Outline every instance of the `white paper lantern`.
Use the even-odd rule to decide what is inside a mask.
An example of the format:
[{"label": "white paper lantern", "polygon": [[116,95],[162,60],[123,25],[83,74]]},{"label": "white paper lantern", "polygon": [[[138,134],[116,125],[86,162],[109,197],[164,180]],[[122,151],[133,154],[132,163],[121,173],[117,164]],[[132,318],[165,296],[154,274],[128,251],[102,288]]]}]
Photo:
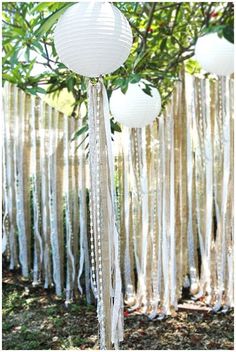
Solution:
[{"label": "white paper lantern", "polygon": [[66,10],[59,20],[55,30],[55,38],[54,36],[56,50],[62,62],[70,69],[81,75],[89,77],[95,77],[112,72],[119,68],[125,61],[129,55],[133,40],[130,26],[127,20],[124,16],[116,7],[109,3],[90,1],[92,2],[80,2],[72,6]]},{"label": "white paper lantern", "polygon": [[210,73],[223,76],[232,74],[234,71],[234,45],[224,38],[220,38],[216,33],[211,33],[199,38],[197,41],[195,49],[195,56],[197,60],[201,65],[203,69]]},{"label": "white paper lantern", "polygon": [[141,128],[149,124],[157,117],[160,112],[161,108],[161,98],[159,93],[157,89],[151,86],[151,92],[152,96],[146,94],[142,89],[146,87],[144,83],[149,84],[151,83],[145,80],[142,80],[137,83],[133,84],[129,83],[128,89],[124,95],[120,89],[115,90],[112,94],[110,101],[110,110],[116,121],[122,124],[131,128]]}]

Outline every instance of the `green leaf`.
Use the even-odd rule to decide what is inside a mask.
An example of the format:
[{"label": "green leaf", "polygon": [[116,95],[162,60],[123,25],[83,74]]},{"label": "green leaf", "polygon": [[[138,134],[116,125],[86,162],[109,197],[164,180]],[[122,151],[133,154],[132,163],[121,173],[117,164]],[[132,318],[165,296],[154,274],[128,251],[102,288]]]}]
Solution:
[{"label": "green leaf", "polygon": [[193,74],[198,73],[201,71],[201,67],[199,63],[196,60],[192,59],[188,59],[185,63],[185,68],[187,72],[193,75]]},{"label": "green leaf", "polygon": [[19,65],[15,67],[11,72],[15,78],[16,78],[18,82],[22,82],[22,76],[19,70],[20,65],[19,67]]},{"label": "green leaf", "polygon": [[14,50],[12,57],[11,55],[10,61],[11,65],[14,65],[18,63],[18,50],[16,50],[15,52]]},{"label": "green leaf", "polygon": [[32,81],[34,80],[33,77],[30,77],[31,72],[36,61],[36,58],[32,59],[34,60],[31,60],[28,66],[28,69],[26,75],[26,80],[27,78],[28,80],[29,76]]},{"label": "green leaf", "polygon": [[206,28],[203,30],[203,34],[216,33],[217,33],[220,38],[223,37],[227,40],[232,43],[234,43],[234,27],[230,25],[214,25],[216,26],[211,26]]},{"label": "green leaf", "polygon": [[25,51],[24,57],[25,55],[25,59],[28,63],[30,60],[30,50],[28,46]]},{"label": "green leaf", "polygon": [[67,88],[69,92],[72,92],[75,84],[76,82],[75,78],[73,77],[68,77],[66,80]]},{"label": "green leaf", "polygon": [[88,125],[86,124],[77,131],[76,131],[71,139],[71,141],[73,141],[77,138],[82,134],[88,131]]},{"label": "green leaf", "polygon": [[[86,134],[86,135],[76,148],[75,150],[78,150],[80,146],[84,143],[88,136],[88,134]],[[71,142],[73,141],[72,139]]]},{"label": "green leaf", "polygon": [[160,48],[161,52],[162,51],[166,48],[167,38],[164,38],[161,43]]},{"label": "green leaf", "polygon": [[58,66],[59,69],[67,69],[67,68],[63,63],[59,63]]},{"label": "green leaf", "polygon": [[39,93],[46,94],[47,93],[46,90],[41,87],[37,87],[37,92]]},{"label": "green leaf", "polygon": [[124,79],[122,78],[116,78],[114,81],[114,85],[118,87],[121,87],[123,85]]},{"label": "green leaf", "polygon": [[122,132],[120,125],[116,122],[112,121],[114,120],[112,118],[110,121],[111,129],[111,131],[114,135],[115,130],[117,132]]},{"label": "green leaf", "polygon": [[223,34],[224,38],[228,40],[229,42],[234,43],[234,31],[233,27],[229,26],[226,26],[223,30]]},{"label": "green leaf", "polygon": [[147,62],[148,56],[152,55],[150,54],[152,53],[148,50],[144,52],[141,52],[137,58],[134,63],[134,68],[137,72],[138,67],[140,70],[140,67]]},{"label": "green leaf", "polygon": [[36,36],[39,37],[48,32],[51,28],[65,11],[66,11],[66,9],[70,7],[75,3],[65,3],[62,8],[59,9],[55,12],[46,18],[43,22],[39,28],[36,32]]},{"label": "green leaf", "polygon": [[36,95],[37,91],[37,88],[35,87],[33,88],[26,88],[26,92],[30,93],[31,94]]},{"label": "green leaf", "polygon": [[33,13],[36,12],[41,12],[47,10],[48,10],[49,6],[51,3],[52,2],[42,2],[44,3],[40,3],[35,6],[32,10],[31,12]]},{"label": "green leaf", "polygon": [[8,74],[3,73],[2,77],[4,81],[5,80],[8,81],[12,83],[17,83],[17,79]]},{"label": "green leaf", "polygon": [[26,35],[25,34],[25,31],[21,28],[15,28],[14,26],[13,33],[11,34],[15,34],[15,32],[18,36],[18,34],[22,36]]},{"label": "green leaf", "polygon": [[41,42],[35,41],[33,42],[33,46],[34,46],[39,50],[41,54],[44,54],[44,49],[42,45],[39,43]]},{"label": "green leaf", "polygon": [[125,94],[128,88],[129,80],[125,79],[124,80],[121,86],[121,90],[123,94]]},{"label": "green leaf", "polygon": [[137,83],[141,80],[141,76],[138,74],[131,74],[129,78],[129,82],[135,84],[133,83]]},{"label": "green leaf", "polygon": [[216,26],[210,26],[206,28],[203,29],[203,34],[214,33],[218,33],[222,32],[225,27],[225,25],[220,25]]},{"label": "green leaf", "polygon": [[141,89],[148,95],[152,97],[151,88],[149,85],[145,85],[145,86],[146,87]]}]

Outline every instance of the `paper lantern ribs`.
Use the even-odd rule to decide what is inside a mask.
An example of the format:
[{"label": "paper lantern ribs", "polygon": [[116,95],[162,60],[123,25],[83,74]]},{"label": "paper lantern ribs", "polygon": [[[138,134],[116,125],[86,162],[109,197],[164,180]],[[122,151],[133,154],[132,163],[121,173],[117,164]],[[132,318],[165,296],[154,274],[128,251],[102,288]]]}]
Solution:
[{"label": "paper lantern ribs", "polygon": [[125,61],[129,55],[132,44],[132,34],[130,26],[127,20],[121,12],[114,6],[109,3],[95,2],[80,2],[70,7],[62,16],[59,20],[55,30],[55,43],[56,49],[61,61],[69,68],[79,74],[88,77],[96,77],[113,72],[119,68]]},{"label": "paper lantern ribs", "polygon": [[226,76],[232,74],[234,71],[234,45],[230,42],[224,38],[220,38],[217,33],[211,33],[198,38],[195,49],[195,56],[197,60],[201,65],[203,69],[210,73],[215,74],[221,76]]},{"label": "paper lantern ribs", "polygon": [[157,89],[151,86],[151,96],[145,93],[143,89],[145,89],[145,85],[152,84],[146,80],[142,80],[137,83],[133,84],[129,84],[127,92],[124,95],[120,89],[115,90],[112,94],[110,101],[110,106],[111,112],[115,119],[120,123],[128,127],[133,128],[140,128],[145,126],[151,123],[157,117],[160,112],[161,108],[161,98],[159,93]]}]

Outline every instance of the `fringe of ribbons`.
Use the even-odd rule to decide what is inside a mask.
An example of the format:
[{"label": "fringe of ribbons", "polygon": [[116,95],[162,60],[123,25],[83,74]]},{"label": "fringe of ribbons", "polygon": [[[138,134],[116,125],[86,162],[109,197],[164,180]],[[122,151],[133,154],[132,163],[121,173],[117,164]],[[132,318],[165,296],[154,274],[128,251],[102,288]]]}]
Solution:
[{"label": "fringe of ribbons", "polygon": [[[177,309],[178,300],[182,297],[182,287],[188,287],[193,300],[200,299],[217,311],[221,309],[226,310],[233,305],[233,257],[232,253],[233,243],[232,227],[233,219],[233,191],[233,80],[229,78],[221,78],[217,81],[202,80],[183,73],[171,101],[164,114],[155,121],[152,126],[142,129],[124,129],[123,133],[126,143],[118,138],[116,142],[121,144],[116,161],[116,172],[119,173],[121,157],[124,166],[122,175],[119,179],[118,186],[123,194],[119,197],[123,211],[120,221],[121,233],[121,247],[125,248],[124,255],[124,277],[125,299],[130,311],[139,308],[151,318],[161,319],[166,315]],[[133,228],[133,241],[128,240]]]},{"label": "fringe of ribbons", "polygon": [[[140,308],[151,318],[161,319],[176,309],[184,287],[189,287],[193,300],[201,299],[216,311],[233,307],[233,86],[233,78],[221,78],[215,81],[203,80],[183,73],[166,111],[152,125],[142,129],[123,129],[122,134],[116,134],[113,147],[111,140],[107,95],[102,81],[88,85],[89,101],[89,163],[86,157],[85,143],[81,143],[84,135],[71,143],[72,134],[81,127],[81,119],[68,118],[36,97],[30,97],[11,84],[4,86],[3,157],[3,251],[9,263],[10,271],[20,267],[24,278],[32,279],[33,285],[54,286],[57,295],[65,293],[66,305],[79,294],[85,294],[88,303],[92,302],[92,290],[97,301],[101,346],[107,348],[114,342],[116,349],[123,336],[123,296],[130,310]],[[116,148],[114,169],[113,167],[112,147]],[[90,178],[88,171],[90,165]]]}]

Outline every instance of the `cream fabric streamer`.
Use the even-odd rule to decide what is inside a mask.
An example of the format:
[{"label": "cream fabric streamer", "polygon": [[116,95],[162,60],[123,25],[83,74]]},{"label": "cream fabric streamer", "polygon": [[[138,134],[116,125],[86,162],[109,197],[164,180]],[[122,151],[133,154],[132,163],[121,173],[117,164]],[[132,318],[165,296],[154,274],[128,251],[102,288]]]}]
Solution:
[{"label": "cream fabric streamer", "polygon": [[70,135],[69,126],[69,121],[68,117],[64,116],[64,161],[65,165],[64,170],[64,178],[65,186],[64,184],[65,209],[66,231],[66,239],[67,257],[67,261],[66,265],[67,269],[66,278],[66,306],[73,298],[73,294],[75,275],[75,264],[72,246],[73,228],[72,230],[71,212],[72,214],[71,208],[70,191],[71,187],[70,183],[71,179],[70,174],[70,154],[69,133]]},{"label": "cream fabric streamer", "polygon": [[48,173],[49,185],[48,189],[49,193],[49,200],[50,222],[50,226],[51,232],[50,236],[52,249],[53,271],[53,277],[55,285],[56,293],[59,297],[62,293],[61,278],[61,269],[59,239],[57,216],[58,216],[57,211],[57,198],[56,181],[55,183],[56,177],[56,159],[55,150],[56,140],[55,117],[55,112],[53,108],[49,108],[49,126],[50,130],[49,141],[49,151]]},{"label": "cream fabric streamer", "polygon": [[125,286],[127,302],[132,301],[134,293],[134,291],[131,276],[131,262],[132,248],[130,248],[130,204],[129,200],[130,190],[130,181],[128,175],[129,175],[130,149],[130,136],[128,128],[124,127],[122,135],[124,136],[122,141],[124,146],[128,142],[127,150],[123,150],[123,160],[124,168],[123,170],[124,196],[123,200],[124,204],[124,220],[125,242],[124,267],[125,269],[124,275],[125,279]]},{"label": "cream fabric streamer", "polygon": [[141,156],[142,164],[140,177],[141,189],[141,195],[142,217],[142,251],[141,262],[142,278],[143,282],[140,283],[141,289],[142,300],[144,307],[144,312],[146,312],[148,303],[147,300],[147,288],[146,284],[147,270],[147,256],[148,234],[148,218],[149,214],[148,203],[148,194],[147,171],[146,147],[146,132],[145,128],[142,128],[141,132],[142,158]]},{"label": "cream fabric streamer", "polygon": [[40,99],[40,112],[39,121],[40,141],[41,139],[40,148],[40,159],[41,189],[41,206],[42,226],[43,248],[43,262],[44,284],[44,288],[49,288],[52,282],[52,270],[51,266],[50,245],[50,232],[49,209],[49,193],[48,186],[49,188],[48,175],[48,167],[49,159],[47,149],[49,146],[49,120],[48,109]]},{"label": "cream fabric streamer", "polygon": [[34,260],[33,281],[33,285],[37,285],[40,281],[41,277],[43,257],[43,246],[40,228],[40,222],[39,189],[39,182],[38,178],[39,172],[38,163],[39,165],[39,159],[37,153],[39,148],[37,148],[37,136],[38,128],[37,128],[39,117],[39,102],[35,100],[35,96],[31,96],[30,103],[30,113],[31,135],[31,141],[32,155],[31,159],[32,183],[33,207],[34,225],[33,227],[34,231]]},{"label": "cream fabric streamer", "polygon": [[116,349],[118,349],[118,342],[123,340],[123,305],[122,286],[120,268],[119,266],[120,262],[119,239],[119,235],[117,230],[117,226],[115,220],[115,200],[114,177],[114,172],[113,157],[111,139],[111,135],[109,115],[109,110],[107,94],[104,85],[102,86],[103,102],[104,116],[105,130],[107,149],[108,156],[109,178],[108,180],[110,184],[109,187],[109,192],[108,194],[110,202],[111,218],[110,216],[113,233],[113,246],[112,250],[114,254],[113,272],[110,274],[114,275],[113,285],[112,285],[114,297],[114,304],[112,314],[112,334],[111,339],[114,344]]},{"label": "cream fabric streamer", "polygon": [[[174,133],[174,122],[172,117],[170,117],[174,115],[172,110],[170,115],[169,113],[170,123],[169,121],[170,141],[170,197],[170,221],[169,225],[170,241],[170,281],[171,287],[170,298],[170,302],[171,306],[177,309],[176,286],[176,250],[175,239],[176,235],[175,230],[175,204],[176,200],[175,195],[175,186],[174,182],[175,178],[175,169],[174,164],[175,164]],[[174,106],[173,102],[171,106]]]},{"label": "cream fabric streamer", "polygon": [[[194,250],[195,252],[194,244],[193,221],[193,200],[192,196],[193,184],[193,167],[194,169],[193,160],[192,137],[193,133],[192,124],[192,117],[194,114],[193,92],[192,91],[190,95],[192,99],[188,101],[187,106],[187,130],[186,128],[187,134],[187,183],[188,205],[188,224],[187,228],[188,240],[189,264],[189,271],[191,283],[191,293],[196,294],[198,289],[196,265],[194,257]],[[189,92],[189,90],[192,87],[191,80],[188,81],[188,78],[191,79],[188,75],[186,81],[186,96]]]},{"label": "cream fabric streamer", "polygon": [[[27,182],[23,178],[23,160],[24,156],[23,151],[24,137],[24,124],[25,102],[25,97],[22,91],[18,91],[16,87],[13,88],[14,100],[15,130],[15,134],[14,136],[15,140],[14,147],[14,156],[15,178],[16,202],[16,218],[18,231],[19,247],[19,260],[22,267],[22,272],[23,276],[28,277],[29,273],[28,260],[28,248],[26,228],[25,219],[24,196],[24,182]],[[19,103],[19,110],[17,110],[17,106]]]}]

